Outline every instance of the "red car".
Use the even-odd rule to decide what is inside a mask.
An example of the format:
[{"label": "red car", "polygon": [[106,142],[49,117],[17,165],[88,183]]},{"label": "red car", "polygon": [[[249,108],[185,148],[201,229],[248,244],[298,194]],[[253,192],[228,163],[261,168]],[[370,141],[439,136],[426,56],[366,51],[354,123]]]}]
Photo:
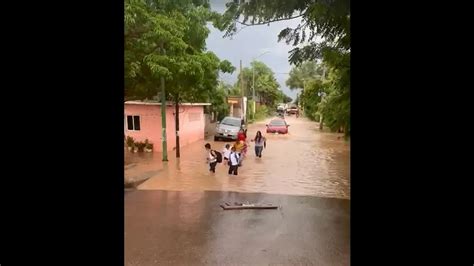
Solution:
[{"label": "red car", "polygon": [[272,133],[287,134],[289,125],[287,124],[285,120],[281,119],[272,119],[269,124],[265,125],[267,126],[266,132],[268,133]]}]

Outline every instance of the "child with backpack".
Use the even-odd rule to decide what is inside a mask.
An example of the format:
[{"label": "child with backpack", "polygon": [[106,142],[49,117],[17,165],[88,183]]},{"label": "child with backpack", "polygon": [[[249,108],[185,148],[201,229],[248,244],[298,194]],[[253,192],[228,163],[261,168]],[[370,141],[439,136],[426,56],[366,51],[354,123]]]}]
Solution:
[{"label": "child with backpack", "polygon": [[245,157],[247,151],[247,147],[248,147],[245,141],[241,140],[237,140],[237,141],[234,145],[234,147],[239,156],[239,166],[242,166],[242,162]]},{"label": "child with backpack", "polygon": [[238,169],[240,161],[239,155],[237,152],[235,147],[232,147],[231,152],[229,156],[229,160],[228,163],[229,167],[228,174],[238,175]]},{"label": "child with backpack", "polygon": [[206,159],[209,164],[210,168],[209,171],[215,173],[215,168],[217,164],[222,162],[222,154],[219,152],[211,149],[211,145],[208,143],[206,144],[205,145],[206,150],[208,153],[208,155]]}]

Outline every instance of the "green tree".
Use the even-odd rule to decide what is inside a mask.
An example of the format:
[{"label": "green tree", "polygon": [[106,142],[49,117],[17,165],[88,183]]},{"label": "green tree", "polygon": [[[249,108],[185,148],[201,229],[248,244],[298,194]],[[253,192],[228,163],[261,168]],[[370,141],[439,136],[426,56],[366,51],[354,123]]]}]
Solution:
[{"label": "green tree", "polygon": [[242,73],[239,73],[238,80],[235,85],[236,88],[241,88],[241,75],[243,75],[244,89],[244,93],[247,97],[251,97],[253,92],[252,89],[254,75],[255,73],[255,93],[260,99],[263,104],[268,105],[273,107],[277,102],[283,100],[283,94],[279,88],[280,86],[276,79],[272,70],[267,65],[262,62],[258,61],[252,61],[250,67],[243,68]]},{"label": "green tree", "polygon": [[300,96],[298,93],[297,96],[293,103],[298,106],[300,103]]},{"label": "green tree", "polygon": [[235,96],[240,97],[241,95],[241,87],[239,87],[237,83],[235,84],[228,89],[228,96]]},{"label": "green tree", "polygon": [[283,94],[283,103],[290,103],[294,100],[293,99],[285,94]]},{"label": "green tree", "polygon": [[[213,53],[205,50],[205,41],[209,33],[206,23],[215,17],[215,13],[211,12],[207,1],[183,0],[178,1],[164,0],[151,1],[141,0],[125,0],[125,99],[143,99],[150,98],[156,95],[158,91],[157,84],[160,77],[164,77],[166,81],[166,95],[160,95],[172,100],[175,105],[175,113],[179,114],[179,103],[186,101],[199,101],[212,98],[215,94],[218,81],[219,71],[232,72],[235,68],[227,61],[222,61]],[[179,135],[176,134],[176,154],[179,158]],[[176,115],[176,131],[179,132],[179,115]]]},{"label": "green tree", "polygon": [[161,76],[171,77],[171,73],[168,68],[164,67],[164,61],[159,64],[150,60],[150,55],[162,56],[154,59],[165,59],[164,51],[161,47],[168,49],[168,55],[179,54],[183,54],[186,47],[186,43],[183,39],[186,25],[182,15],[178,12],[174,11],[170,14],[177,16],[174,21],[169,20],[166,15],[158,13],[153,6],[142,0],[125,0],[125,63],[125,100],[134,99],[144,99],[155,96],[157,92],[157,85]]},{"label": "green tree", "polygon": [[[225,31],[225,36],[231,36],[237,33],[239,29],[238,25],[244,26],[265,25],[272,22],[297,18],[301,18],[301,23],[295,28],[286,28],[281,31],[279,35],[279,40],[284,40],[289,44],[296,46],[300,44],[306,44],[302,47],[296,47],[291,52],[290,63],[298,63],[319,58],[329,50],[337,50],[341,52],[350,52],[350,0],[344,0],[320,1],[302,0],[296,0],[292,1],[284,0],[250,0],[245,2],[235,1],[226,4],[227,9],[216,25],[221,29]],[[316,37],[322,37],[321,43],[316,41]]]},{"label": "green tree", "polygon": [[350,79],[335,70],[334,72],[330,72],[328,80],[325,84],[325,91],[327,95],[324,99],[319,105],[320,110],[323,115],[325,124],[333,131],[345,132],[346,136],[350,136],[350,96],[348,90],[340,89],[343,88],[344,84],[350,82],[343,79]]},{"label": "green tree", "polygon": [[227,98],[229,95],[230,90],[232,89],[232,85],[226,83],[221,81],[217,87],[212,97],[210,97],[211,108],[216,114],[217,112],[217,120],[221,120],[226,116],[227,116],[229,111],[229,107],[227,102]]},{"label": "green tree", "polygon": [[[251,0],[244,2],[236,1],[228,3],[226,11],[216,24],[220,29],[225,30],[225,36],[231,36],[238,33],[240,27],[263,25],[276,21],[287,20],[300,17],[301,22],[296,28],[283,28],[278,37],[279,41],[283,40],[296,47],[289,52],[289,63],[299,65],[306,61],[314,61],[321,58],[326,66],[333,71],[332,96],[328,96],[325,111],[329,117],[337,117],[337,124],[343,123],[346,135],[350,133],[350,121],[349,117],[350,99],[350,0],[319,1],[301,0],[290,1],[286,0]],[[301,84],[291,81],[295,88],[301,88]],[[338,100],[329,100],[335,96]],[[337,105],[329,108],[333,104]],[[321,40],[317,41],[318,36]]]},{"label": "green tree", "polygon": [[324,72],[322,66],[318,64],[314,61],[305,61],[300,65],[292,68],[289,74],[289,78],[286,80],[286,84],[291,90],[298,89],[304,89],[304,82],[316,79],[321,79]]},{"label": "green tree", "polygon": [[319,106],[321,98],[318,94],[318,92],[326,91],[326,83],[323,82],[323,72],[324,74],[323,66],[313,61],[306,61],[300,65],[293,67],[285,84],[292,90],[297,89],[303,89],[300,96],[298,100],[302,105],[304,107],[306,116],[313,120],[319,121]]}]

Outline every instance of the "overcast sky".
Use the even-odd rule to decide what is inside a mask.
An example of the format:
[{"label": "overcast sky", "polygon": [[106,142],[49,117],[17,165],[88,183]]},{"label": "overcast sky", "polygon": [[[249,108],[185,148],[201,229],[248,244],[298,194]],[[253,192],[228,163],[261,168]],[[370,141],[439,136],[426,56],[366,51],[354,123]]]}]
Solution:
[{"label": "overcast sky", "polygon": [[[270,26],[262,25],[247,27],[241,31],[232,38],[223,38],[224,33],[216,29],[209,23],[209,27],[211,31],[207,40],[207,49],[213,52],[222,60],[229,60],[237,69],[232,75],[226,74],[221,74],[221,79],[233,85],[236,81],[239,70],[240,59],[244,67],[249,67],[252,58],[256,57],[269,50],[269,52],[256,59],[263,62],[273,70],[283,92],[295,100],[297,91],[290,91],[285,84],[288,75],[278,73],[289,73],[291,69],[288,59],[288,51],[294,47],[283,42],[278,42],[278,35],[280,31],[286,27],[295,28],[301,20],[299,18],[291,20],[275,22],[270,24]],[[225,9],[225,0],[211,0],[211,8],[216,11],[223,13]]]}]

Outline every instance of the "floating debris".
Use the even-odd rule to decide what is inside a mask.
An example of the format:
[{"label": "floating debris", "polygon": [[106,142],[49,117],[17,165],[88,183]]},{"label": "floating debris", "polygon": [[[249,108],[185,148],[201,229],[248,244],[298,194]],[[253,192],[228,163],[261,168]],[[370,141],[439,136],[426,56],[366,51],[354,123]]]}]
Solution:
[{"label": "floating debris", "polygon": [[271,204],[258,204],[242,203],[234,202],[234,205],[230,205],[228,202],[224,202],[226,203],[219,205],[225,210],[232,210],[251,209],[278,209],[278,206],[275,206]]}]

